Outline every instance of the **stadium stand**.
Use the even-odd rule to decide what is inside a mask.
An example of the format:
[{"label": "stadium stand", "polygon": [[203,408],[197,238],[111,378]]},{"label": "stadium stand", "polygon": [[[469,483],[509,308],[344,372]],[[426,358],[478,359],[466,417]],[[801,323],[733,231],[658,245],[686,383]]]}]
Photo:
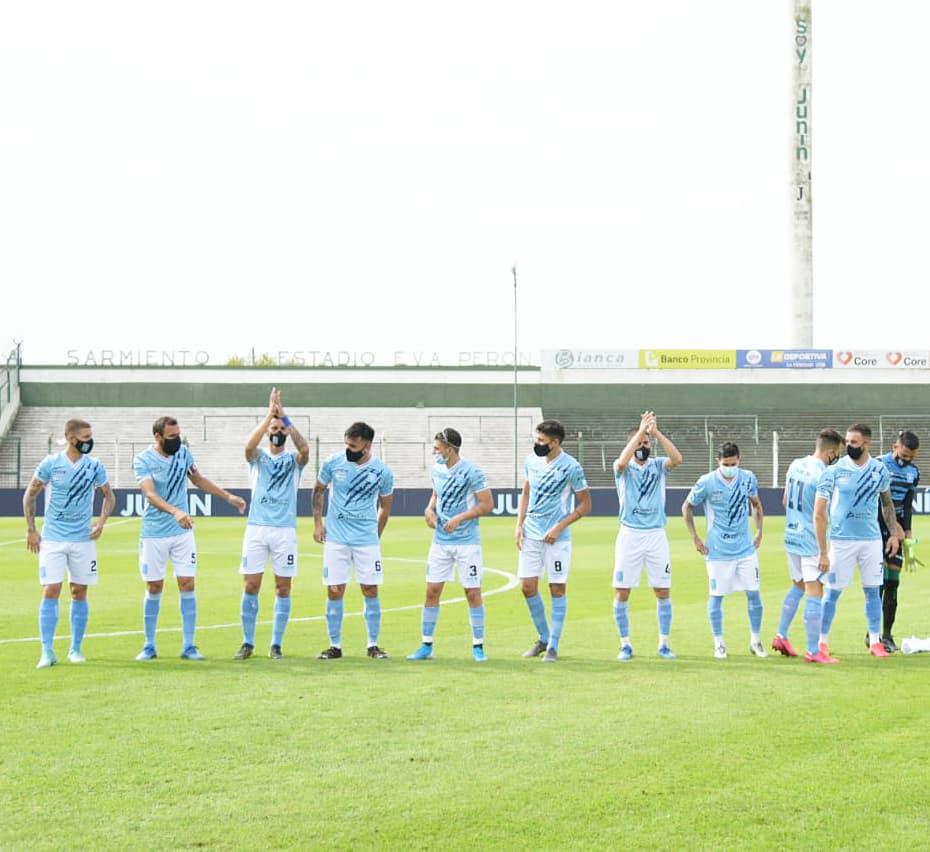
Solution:
[{"label": "stadium stand", "polygon": [[[311,444],[311,458],[302,485],[312,486],[312,474],[330,453],[343,449],[342,434],[351,421],[364,420],[376,428],[375,453],[393,466],[397,487],[428,487],[433,435],[445,426],[452,426],[463,434],[463,455],[479,461],[493,487],[511,487],[514,479],[514,415],[509,409],[399,408],[288,408],[288,413]],[[248,469],[241,450],[248,434],[263,417],[266,409],[204,407],[169,410],[178,420],[200,466],[208,477],[227,487],[248,487]],[[79,415],[91,423],[95,433],[95,453],[106,466],[114,487],[133,487],[132,457],[151,443],[151,426],[155,419],[168,411],[152,408],[87,407]],[[77,413],[71,408],[25,406],[20,409],[8,436],[0,447],[0,487],[24,487],[41,458],[59,449],[64,422]],[[543,412],[537,408],[519,408],[517,422],[521,464]],[[20,457],[20,483],[15,481],[17,453]]]}]

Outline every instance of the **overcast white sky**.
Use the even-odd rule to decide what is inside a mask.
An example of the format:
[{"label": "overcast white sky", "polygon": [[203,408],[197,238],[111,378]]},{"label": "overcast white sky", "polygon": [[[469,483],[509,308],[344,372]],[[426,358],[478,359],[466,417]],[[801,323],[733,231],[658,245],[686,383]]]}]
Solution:
[{"label": "overcast white sky", "polygon": [[[550,2],[228,2],[3,2],[0,15],[0,345],[22,337],[27,362],[65,362],[67,349],[203,349],[216,361],[245,350],[498,351],[512,347],[512,264],[520,274],[520,351],[565,347],[782,347],[789,342],[792,7],[789,0]],[[929,51],[930,7],[909,0],[814,0],[815,345],[836,348],[929,348],[928,202],[930,191]]]}]

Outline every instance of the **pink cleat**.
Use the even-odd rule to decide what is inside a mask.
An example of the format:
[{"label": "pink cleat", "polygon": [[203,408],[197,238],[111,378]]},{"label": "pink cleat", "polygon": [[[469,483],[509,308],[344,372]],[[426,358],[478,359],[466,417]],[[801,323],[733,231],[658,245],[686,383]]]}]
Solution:
[{"label": "pink cleat", "polygon": [[872,656],[879,657],[890,657],[891,655],[885,648],[881,642],[878,642],[870,645],[869,652]]},{"label": "pink cleat", "polygon": [[774,638],[771,646],[773,650],[778,652],[787,657],[795,657],[799,655],[787,638],[777,634]]},{"label": "pink cleat", "polygon": [[804,659],[805,661],[810,663],[831,664],[837,664],[839,660],[820,651],[816,654],[806,653]]}]

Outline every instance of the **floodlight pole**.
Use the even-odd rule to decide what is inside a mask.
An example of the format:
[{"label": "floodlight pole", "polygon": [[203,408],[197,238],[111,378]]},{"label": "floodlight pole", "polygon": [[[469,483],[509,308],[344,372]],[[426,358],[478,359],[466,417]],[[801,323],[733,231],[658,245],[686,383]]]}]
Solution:
[{"label": "floodlight pole", "polygon": [[512,268],[514,303],[513,301],[514,335],[513,391],[514,426],[514,489],[518,488],[518,417],[518,371],[517,367],[518,347],[517,329],[518,331],[517,273],[515,264]]},{"label": "floodlight pole", "polygon": [[793,215],[793,252],[791,345],[795,348],[812,348],[813,342],[812,206],[811,187],[812,152],[812,67],[811,14],[812,0],[794,0],[794,30],[792,34],[794,51],[792,93],[793,99],[792,165]]}]

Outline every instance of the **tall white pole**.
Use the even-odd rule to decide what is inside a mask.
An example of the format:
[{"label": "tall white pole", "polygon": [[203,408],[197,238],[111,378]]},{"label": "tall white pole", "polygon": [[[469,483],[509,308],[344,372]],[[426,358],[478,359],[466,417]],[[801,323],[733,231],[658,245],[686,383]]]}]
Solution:
[{"label": "tall white pole", "polygon": [[812,151],[812,107],[811,0],[794,0],[793,62],[793,104],[792,163],[793,185],[793,271],[791,313],[791,344],[793,348],[812,348],[813,342],[812,206],[811,185]]},{"label": "tall white pole", "polygon": [[517,319],[517,274],[515,264],[512,269],[514,292],[513,314],[514,320],[514,332],[513,397],[514,421],[514,489],[518,489],[519,477],[519,467],[518,460],[519,454],[518,423],[518,375],[517,360],[518,356]]}]

